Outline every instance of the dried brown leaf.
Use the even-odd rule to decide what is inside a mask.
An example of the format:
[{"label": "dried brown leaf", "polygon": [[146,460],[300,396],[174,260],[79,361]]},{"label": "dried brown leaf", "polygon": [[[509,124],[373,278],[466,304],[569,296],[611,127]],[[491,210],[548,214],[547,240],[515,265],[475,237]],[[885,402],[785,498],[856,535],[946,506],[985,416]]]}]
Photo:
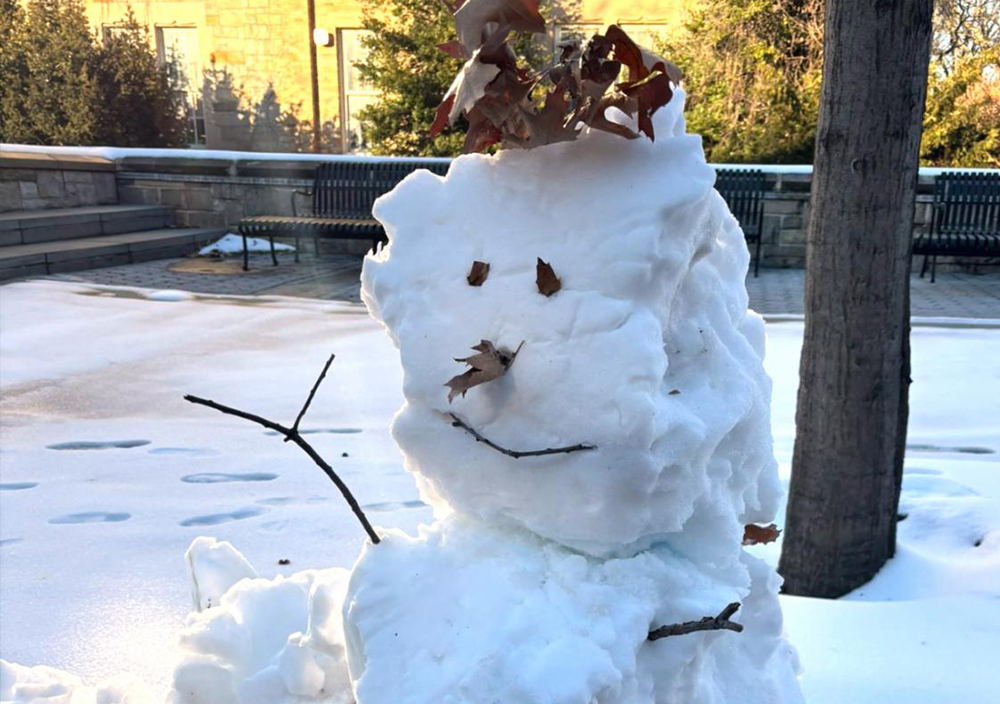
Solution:
[{"label": "dried brown leaf", "polygon": [[431,138],[436,137],[449,123],[448,117],[451,111],[455,101],[455,94],[447,96],[437,109],[435,119],[430,129],[429,134]]},{"label": "dried brown leaf", "polygon": [[476,153],[481,152],[495,144],[499,144],[503,137],[502,131],[488,119],[478,107],[472,110],[467,116],[469,123],[469,127],[463,147],[463,153]]},{"label": "dried brown leaf", "polygon": [[477,260],[473,262],[471,269],[467,277],[468,284],[476,287],[481,286],[486,280],[488,276],[491,264]]},{"label": "dried brown leaf", "polygon": [[541,33],[545,31],[545,22],[538,9],[539,0],[467,0],[456,11],[454,17],[459,40],[470,54],[479,48],[486,40],[487,25],[494,22],[499,30],[506,28],[511,30]]},{"label": "dried brown leaf", "polygon": [[467,61],[457,75],[448,91],[448,95],[454,95],[455,99],[448,115],[449,122],[453,124],[463,112],[467,114],[473,109],[478,101],[486,95],[486,88],[499,74],[501,70],[498,66],[491,64],[485,64],[478,60],[478,54],[474,54],[472,58]]},{"label": "dried brown leaf", "polygon": [[466,54],[462,45],[458,40],[453,40],[442,44],[438,44],[436,48],[452,58],[464,61],[470,58]]},{"label": "dried brown leaf", "polygon": [[658,109],[669,102],[673,95],[673,91],[664,65],[660,62],[654,71],[650,72],[645,78],[635,82],[619,84],[618,89],[625,95],[636,100],[637,106],[637,113],[640,131],[646,134],[650,139],[655,141],[651,116]]},{"label": "dried brown leaf", "polygon": [[576,138],[575,120],[567,124],[567,113],[569,104],[563,93],[567,90],[561,82],[555,89],[547,95],[544,105],[537,113],[522,112],[522,118],[525,124],[527,133],[524,139],[516,145],[523,148],[530,148],[558,142],[571,141]]},{"label": "dried brown leaf", "polygon": [[747,545],[764,544],[773,542],[777,539],[781,532],[774,523],[767,526],[761,526],[754,524],[750,524],[745,526],[742,544]]},{"label": "dried brown leaf", "polygon": [[605,114],[608,108],[615,107],[629,114],[634,114],[635,110],[634,102],[621,94],[608,94],[593,104],[584,117],[584,121],[589,127],[611,133],[629,139],[636,139],[639,135],[627,126],[608,120]]},{"label": "dried brown leaf", "polygon": [[663,64],[662,70],[666,73],[671,82],[678,84],[683,80],[684,74],[682,70],[673,63],[658,55],[644,48],[640,47],[645,65],[652,70],[657,70],[657,64]]},{"label": "dried brown leaf", "polygon": [[645,63],[642,50],[618,25],[611,25],[604,35],[612,44],[614,58],[627,67],[629,74],[628,79],[630,83],[639,81],[646,77],[650,72]]},{"label": "dried brown leaf", "polygon": [[561,280],[555,274],[550,265],[538,257],[536,267],[536,284],[540,293],[548,297],[561,290]]},{"label": "dried brown leaf", "polygon": [[460,393],[463,397],[470,388],[496,379],[504,375],[516,357],[523,343],[513,352],[496,348],[491,341],[482,340],[479,344],[471,348],[479,353],[466,358],[455,358],[457,362],[469,364],[470,368],[465,372],[450,379],[445,385],[450,388],[448,399],[449,403]]}]

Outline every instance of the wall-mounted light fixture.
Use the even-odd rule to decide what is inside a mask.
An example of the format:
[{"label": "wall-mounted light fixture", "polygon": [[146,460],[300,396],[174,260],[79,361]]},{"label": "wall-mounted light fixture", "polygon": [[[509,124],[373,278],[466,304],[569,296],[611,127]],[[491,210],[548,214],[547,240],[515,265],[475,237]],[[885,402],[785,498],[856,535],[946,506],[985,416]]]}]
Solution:
[{"label": "wall-mounted light fixture", "polygon": [[313,42],[316,46],[323,47],[333,47],[335,43],[335,35],[328,30],[320,28],[314,28],[312,34]]}]

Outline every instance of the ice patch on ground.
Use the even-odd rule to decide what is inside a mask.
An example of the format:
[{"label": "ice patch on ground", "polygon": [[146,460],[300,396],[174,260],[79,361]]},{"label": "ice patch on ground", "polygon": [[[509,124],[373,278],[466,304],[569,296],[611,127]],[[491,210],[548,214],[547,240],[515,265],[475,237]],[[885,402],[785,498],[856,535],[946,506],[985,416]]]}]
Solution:
[{"label": "ice patch on ground", "polygon": [[184,291],[164,289],[147,292],[144,296],[149,300],[163,302],[174,302],[190,300],[196,298],[193,294]]}]

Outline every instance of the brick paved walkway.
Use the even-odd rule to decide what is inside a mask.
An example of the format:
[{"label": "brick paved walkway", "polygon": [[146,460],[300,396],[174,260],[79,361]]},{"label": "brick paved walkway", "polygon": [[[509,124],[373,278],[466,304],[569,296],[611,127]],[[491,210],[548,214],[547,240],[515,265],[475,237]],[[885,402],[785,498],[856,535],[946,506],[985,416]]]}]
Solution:
[{"label": "brick paved walkway", "polygon": [[[977,274],[952,272],[939,272],[935,284],[930,284],[929,276],[921,280],[915,273],[911,278],[911,315],[921,317],[976,318],[1000,319],[1000,273]],[[763,314],[803,314],[804,271],[788,269],[761,270],[759,278],[748,277],[747,284],[752,308]]]},{"label": "brick paved walkway", "polygon": [[[359,275],[362,258],[351,255],[326,255],[319,259],[309,255],[296,265],[288,254],[279,257],[280,265],[272,268],[267,255],[253,256],[249,274],[241,271],[239,258],[219,260],[197,258],[167,260],[112,267],[52,277],[63,280],[85,281],[103,285],[133,286],[160,289],[179,289],[199,293],[235,295],[279,295],[351,301],[359,301]],[[922,317],[981,318],[1000,319],[1000,273],[981,274],[940,272],[934,285],[913,275],[911,294],[913,315]],[[752,308],[765,315],[801,315],[803,311],[803,292],[804,272],[800,270],[765,269],[758,278],[749,277],[747,282]]]}]

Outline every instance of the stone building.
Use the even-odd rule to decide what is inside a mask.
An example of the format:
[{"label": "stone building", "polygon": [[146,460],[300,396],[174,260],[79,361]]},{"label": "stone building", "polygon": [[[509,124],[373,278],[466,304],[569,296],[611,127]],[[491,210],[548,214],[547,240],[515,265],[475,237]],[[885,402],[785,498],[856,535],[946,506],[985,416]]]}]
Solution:
[{"label": "stone building", "polygon": [[[310,0],[134,0],[130,3],[138,20],[148,26],[161,60],[171,59],[181,72],[188,89],[193,140],[210,148],[265,151],[307,150],[312,134],[300,121],[311,121],[314,111],[311,77],[309,11]],[[350,151],[358,148],[360,136],[356,115],[372,98],[373,92],[360,81],[353,63],[362,57],[361,0],[313,0],[316,26],[326,43],[317,45],[318,104],[324,151]],[[549,41],[556,43],[568,34],[596,30],[611,22],[619,22],[640,42],[676,26],[684,18],[683,0],[553,0],[561,5],[567,20],[549,28]],[[125,17],[129,3],[123,0],[84,0],[91,25],[103,34],[113,33]]]}]

